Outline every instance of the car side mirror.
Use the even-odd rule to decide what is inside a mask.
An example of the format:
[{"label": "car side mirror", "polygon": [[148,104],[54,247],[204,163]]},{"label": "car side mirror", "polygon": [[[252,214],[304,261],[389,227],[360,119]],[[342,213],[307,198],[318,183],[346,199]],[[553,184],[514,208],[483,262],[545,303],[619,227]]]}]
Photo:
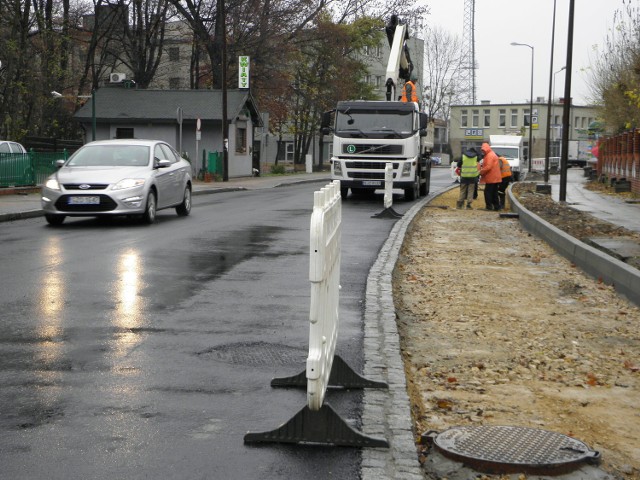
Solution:
[{"label": "car side mirror", "polygon": [[165,159],[160,159],[155,162],[156,169],[157,168],[166,168],[170,166],[171,164],[171,162],[169,160]]},{"label": "car side mirror", "polygon": [[63,159],[59,159],[55,161],[55,165],[58,169],[62,167],[65,163],[66,161]]}]

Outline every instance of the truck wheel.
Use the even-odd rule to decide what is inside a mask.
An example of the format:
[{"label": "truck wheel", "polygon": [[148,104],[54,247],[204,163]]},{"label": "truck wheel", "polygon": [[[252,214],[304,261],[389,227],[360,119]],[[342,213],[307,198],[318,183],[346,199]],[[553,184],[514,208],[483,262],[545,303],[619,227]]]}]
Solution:
[{"label": "truck wheel", "polygon": [[426,173],[424,180],[424,183],[421,183],[419,192],[420,196],[426,196],[429,194],[430,188],[430,180],[431,168],[427,168]]},{"label": "truck wheel", "polygon": [[340,190],[342,199],[346,199],[348,195],[349,189],[348,187],[341,187],[341,189]]},{"label": "truck wheel", "polygon": [[413,183],[411,187],[407,188],[404,189],[405,200],[408,201],[412,201],[416,200],[419,196],[420,191],[419,193],[420,186],[419,182],[419,178],[416,174],[416,176]]}]

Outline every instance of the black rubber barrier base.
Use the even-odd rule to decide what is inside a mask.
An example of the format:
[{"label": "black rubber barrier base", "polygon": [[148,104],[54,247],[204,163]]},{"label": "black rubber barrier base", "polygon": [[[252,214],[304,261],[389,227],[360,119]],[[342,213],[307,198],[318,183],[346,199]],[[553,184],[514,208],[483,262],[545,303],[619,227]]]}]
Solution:
[{"label": "black rubber barrier base", "polygon": [[[383,388],[388,389],[388,384],[384,382],[370,380],[357,373],[338,355],[334,355],[334,357],[328,383],[328,387],[333,388],[344,388],[348,389],[363,388]],[[273,378],[271,382],[271,387],[307,387],[306,370],[296,375],[288,377]]]},{"label": "black rubber barrier base", "polygon": [[392,218],[397,219],[403,217],[403,214],[401,214],[395,211],[392,207],[388,207],[381,211],[381,212],[374,215],[373,214],[371,218]]},{"label": "black rubber barrier base", "polygon": [[388,442],[384,439],[372,437],[357,431],[349,426],[326,402],[319,411],[311,411],[307,405],[287,422],[276,429],[271,431],[256,433],[248,432],[244,438],[244,443],[284,443],[305,444],[329,446],[374,447],[389,448]]}]

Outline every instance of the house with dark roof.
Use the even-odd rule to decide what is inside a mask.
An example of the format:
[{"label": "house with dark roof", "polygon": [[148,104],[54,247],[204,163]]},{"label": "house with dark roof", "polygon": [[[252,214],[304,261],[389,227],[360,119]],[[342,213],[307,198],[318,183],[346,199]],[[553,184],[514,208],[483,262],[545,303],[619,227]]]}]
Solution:
[{"label": "house with dark roof", "polygon": [[[211,152],[223,152],[222,119],[222,90],[154,90],[117,87],[101,87],[95,91],[95,112],[91,98],[73,116],[84,127],[86,143],[92,139],[92,123],[95,115],[96,140],[121,138],[160,139],[166,141],[190,158],[196,170],[201,171],[204,156]],[[256,103],[248,90],[227,90],[227,119],[229,123],[228,155],[229,161],[229,177],[250,176],[254,166],[259,164],[259,152],[253,150],[255,127],[262,127],[262,121]],[[196,133],[199,122],[200,134]]]}]

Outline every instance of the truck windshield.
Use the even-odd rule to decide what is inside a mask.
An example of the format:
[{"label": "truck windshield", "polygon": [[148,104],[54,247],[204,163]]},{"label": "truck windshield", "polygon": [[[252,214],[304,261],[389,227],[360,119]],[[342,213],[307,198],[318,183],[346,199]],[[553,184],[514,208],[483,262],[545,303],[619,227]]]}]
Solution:
[{"label": "truck windshield", "polygon": [[515,159],[519,158],[519,152],[517,147],[495,147],[491,146],[492,150],[496,153],[496,155],[505,157],[507,159]]},{"label": "truck windshield", "polygon": [[337,112],[335,134],[342,137],[392,138],[405,138],[409,137],[414,133],[413,126],[413,116],[411,111],[395,111],[373,109],[359,110],[348,108],[346,110]]}]

